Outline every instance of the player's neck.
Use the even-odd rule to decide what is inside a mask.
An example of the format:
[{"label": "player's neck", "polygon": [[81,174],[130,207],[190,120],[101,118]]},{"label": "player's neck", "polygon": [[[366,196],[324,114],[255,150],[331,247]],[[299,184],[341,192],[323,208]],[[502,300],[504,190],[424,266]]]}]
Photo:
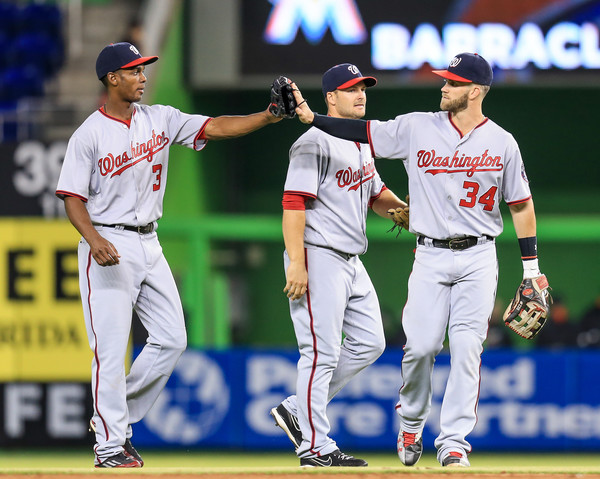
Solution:
[{"label": "player's neck", "polygon": [[104,112],[111,117],[126,121],[130,121],[134,110],[134,106],[132,102],[118,101],[114,101],[109,98],[104,105]]},{"label": "player's neck", "polygon": [[451,112],[451,118],[456,127],[459,128],[463,135],[468,133],[484,121],[485,117],[482,112],[480,108],[468,108],[459,112]]}]

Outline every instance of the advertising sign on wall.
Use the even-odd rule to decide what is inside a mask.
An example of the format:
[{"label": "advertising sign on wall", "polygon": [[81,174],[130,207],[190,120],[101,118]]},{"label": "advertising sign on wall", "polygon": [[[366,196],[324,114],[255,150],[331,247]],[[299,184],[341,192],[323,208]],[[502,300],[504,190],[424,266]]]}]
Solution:
[{"label": "advertising sign on wall", "polygon": [[89,383],[42,383],[21,382],[17,383],[0,383],[0,447],[25,447],[36,446],[45,448],[57,446],[81,446],[86,444],[93,445],[93,438],[88,430],[90,418],[92,414],[92,400]]},{"label": "advertising sign on wall", "polygon": [[[134,444],[141,450],[153,448],[230,448],[252,450],[286,450],[293,453],[291,444],[281,429],[275,426],[269,410],[295,391],[297,353],[289,351],[255,350],[204,351],[189,349],[183,355],[165,389],[143,421],[134,426]],[[592,351],[536,352],[526,354],[508,350],[484,352],[477,426],[468,439],[476,451],[597,451],[600,446],[600,386],[597,380],[597,372],[600,366],[600,354]],[[87,431],[92,405],[89,382],[29,382],[0,383],[0,445],[41,446],[51,444],[93,444],[93,438]],[[379,360],[351,381],[329,405],[327,412],[331,425],[331,436],[348,451],[373,450],[395,452],[398,423],[394,410],[400,381],[401,349],[388,349]],[[439,412],[449,369],[449,356],[443,352],[438,358],[433,377],[434,390],[431,413],[423,434],[425,451],[434,452],[433,442],[439,431]]]},{"label": "advertising sign on wall", "polygon": [[[282,430],[274,426],[269,410],[295,391],[297,353],[274,351],[247,351],[207,352],[188,350],[181,359],[163,394],[143,421],[134,427],[135,443],[140,446],[194,447],[199,446],[257,449],[292,449]],[[484,353],[477,425],[469,439],[476,450],[522,450],[534,451],[563,450],[593,450],[600,447],[600,385],[596,379],[600,355],[592,352],[535,353],[519,354],[512,351],[492,351]],[[343,447],[352,450],[395,450],[398,422],[394,410],[400,384],[402,350],[387,350],[379,360],[351,381],[331,402],[327,411],[331,426],[331,436]],[[434,391],[431,414],[423,434],[425,448],[433,451],[433,442],[439,431],[439,412],[449,369],[449,355],[441,354],[437,359],[433,379]]]},{"label": "advertising sign on wall", "polygon": [[3,288],[0,297],[0,382],[11,381],[85,381],[90,379],[91,355],[84,324],[78,286],[77,247],[79,235],[67,220],[23,219],[0,219],[0,272]]}]

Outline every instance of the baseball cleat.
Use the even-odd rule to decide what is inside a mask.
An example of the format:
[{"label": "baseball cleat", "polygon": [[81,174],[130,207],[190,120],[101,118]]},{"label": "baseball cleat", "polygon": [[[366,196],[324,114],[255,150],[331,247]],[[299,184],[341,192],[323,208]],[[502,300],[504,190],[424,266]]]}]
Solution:
[{"label": "baseball cleat", "polygon": [[132,456],[135,459],[140,463],[140,467],[143,467],[144,463],[144,462],[141,456],[137,451],[132,444],[130,439],[128,438],[127,438],[123,447],[124,447],[125,452]]},{"label": "baseball cleat", "polygon": [[[137,451],[132,444],[130,439],[127,438],[123,447],[126,453],[127,453],[139,462],[140,466],[138,466],[143,468],[144,462],[141,456]],[[96,432],[95,422],[94,424],[93,419],[90,419],[89,428],[89,432]],[[120,467],[139,467],[137,466],[117,466]],[[104,466],[95,466],[98,467],[106,467]]]},{"label": "baseball cleat", "polygon": [[442,464],[443,467],[470,467],[470,463],[465,455],[459,452],[455,452],[453,451],[444,457]]},{"label": "baseball cleat", "polygon": [[137,468],[142,467],[139,461],[132,456],[126,452],[121,452],[95,465],[96,468]]},{"label": "baseball cleat", "polygon": [[423,452],[422,435],[421,433],[411,433],[400,430],[398,435],[397,444],[397,449],[398,455],[402,463],[407,466],[413,466],[418,462]]},{"label": "baseball cleat", "polygon": [[369,464],[363,459],[353,458],[355,457],[342,453],[338,448],[331,453],[323,456],[318,457],[300,458],[300,467],[364,467]]},{"label": "baseball cleat", "polygon": [[299,425],[297,417],[292,414],[281,404],[275,408],[271,409],[270,414],[274,419],[277,425],[284,430],[296,449],[299,447],[302,442],[303,437]]}]

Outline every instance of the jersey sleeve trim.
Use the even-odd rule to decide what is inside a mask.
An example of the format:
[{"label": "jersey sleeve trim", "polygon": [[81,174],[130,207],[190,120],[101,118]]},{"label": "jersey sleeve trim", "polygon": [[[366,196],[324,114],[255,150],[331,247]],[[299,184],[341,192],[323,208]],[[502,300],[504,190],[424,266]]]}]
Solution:
[{"label": "jersey sleeve trim", "polygon": [[314,194],[302,191],[287,190],[285,191],[284,192],[284,196],[287,194],[304,196],[305,197],[313,199],[315,199],[318,197]]},{"label": "jersey sleeve trim", "polygon": [[529,195],[529,196],[523,199],[509,202],[507,200],[506,204],[509,205],[514,205],[524,203],[528,201],[532,198],[532,195]]},{"label": "jersey sleeve trim", "polygon": [[207,119],[199,131],[194,139],[194,150],[199,151],[205,147],[206,145],[207,140],[205,136],[205,130],[207,126],[213,118],[212,117]]},{"label": "jersey sleeve trim", "polygon": [[375,201],[380,198],[381,194],[386,190],[388,190],[388,189],[384,184],[382,188],[377,194],[370,197],[369,203],[368,205],[371,209]]},{"label": "jersey sleeve trim", "polygon": [[55,193],[56,196],[62,200],[64,200],[64,198],[68,196],[77,198],[81,200],[85,203],[87,203],[88,199],[82,196],[75,193],[70,192],[62,190],[57,190]]}]

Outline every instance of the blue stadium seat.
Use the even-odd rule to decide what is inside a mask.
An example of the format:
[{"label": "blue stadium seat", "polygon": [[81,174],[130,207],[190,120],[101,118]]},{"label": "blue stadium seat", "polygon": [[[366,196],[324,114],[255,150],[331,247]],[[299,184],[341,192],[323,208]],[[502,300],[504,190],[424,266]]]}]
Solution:
[{"label": "blue stadium seat", "polygon": [[11,41],[7,34],[0,29],[0,70],[6,67],[9,63],[8,58],[11,45]]},{"label": "blue stadium seat", "polygon": [[42,70],[32,65],[11,67],[0,73],[0,83],[4,101],[14,101],[29,96],[40,96],[44,94],[44,74]]},{"label": "blue stadium seat", "polygon": [[0,0],[0,31],[10,37],[16,34],[18,30],[20,23],[20,10],[16,5],[12,3],[7,3]]},{"label": "blue stadium seat", "polygon": [[31,3],[20,10],[19,14],[22,31],[37,32],[42,32],[57,38],[61,38],[61,31],[62,17],[61,12],[57,6],[52,4]]},{"label": "blue stadium seat", "polygon": [[23,125],[19,123],[18,128],[13,116],[4,113],[14,111],[22,98],[40,96],[44,95],[44,81],[56,74],[64,62],[64,45],[62,33],[62,12],[54,2],[42,3],[31,0],[0,0],[0,113],[4,121],[0,122],[0,136],[4,141],[23,136]]},{"label": "blue stadium seat", "polygon": [[32,65],[42,69],[46,75],[51,76],[58,71],[63,62],[63,51],[62,44],[56,39],[44,33],[23,33],[14,40],[10,54],[11,61],[12,65]]}]

